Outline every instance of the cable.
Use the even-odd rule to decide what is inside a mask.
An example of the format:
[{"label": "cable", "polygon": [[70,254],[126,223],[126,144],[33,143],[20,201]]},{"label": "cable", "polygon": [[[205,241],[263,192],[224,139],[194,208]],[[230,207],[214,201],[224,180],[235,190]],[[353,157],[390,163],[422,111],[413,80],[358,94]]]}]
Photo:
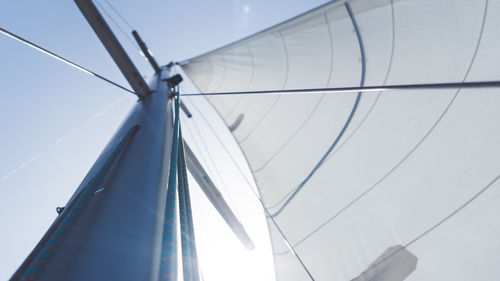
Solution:
[{"label": "cable", "polygon": [[282,237],[286,245],[297,259],[310,278],[310,279],[314,281],[315,280],[311,273],[296,251],[283,232],[276,222],[267,209],[260,198],[258,198],[259,202],[260,202],[265,213],[267,218],[269,218],[277,229]]},{"label": "cable", "polygon": [[[210,161],[211,165],[207,165],[209,164],[203,156],[203,153],[195,140],[195,146],[198,148],[201,155],[212,175],[216,174],[218,178],[220,185],[224,191],[227,198],[228,198],[229,202],[237,217],[241,217],[236,208],[237,205],[234,202],[228,190],[223,177],[216,165],[212,155],[204,139],[200,129],[196,122],[193,120],[189,120],[193,123],[198,136],[202,143],[203,147],[204,147]],[[189,128],[189,126],[186,126],[194,141],[195,139],[193,132]],[[213,166],[215,173],[213,171],[210,166]]]},{"label": "cable", "polygon": [[104,0],[108,5],[120,18],[131,30],[134,30],[133,26],[129,23],[126,19],[108,0]]},{"label": "cable", "polygon": [[[205,164],[213,178],[216,173],[218,181],[220,187],[222,187],[226,194],[233,208],[236,206],[233,201],[228,192],[224,181],[211,155],[206,143],[203,139],[201,132],[197,124],[193,120],[189,120],[194,124],[196,132],[198,137],[202,143],[205,149],[203,151],[196,140],[195,134],[191,130],[188,122],[185,122],[187,126],[185,126],[189,133],[193,139],[195,146],[198,150]],[[210,163],[206,159],[203,152],[206,152],[210,161]],[[212,168],[212,166],[215,170],[215,174]]]},{"label": "cable", "polygon": [[438,90],[462,88],[463,89],[490,88],[495,88],[500,87],[500,83],[499,79],[494,81],[485,81],[463,82],[439,83],[413,84],[387,85],[352,87],[319,88],[296,89],[280,90],[245,91],[235,92],[224,92],[202,93],[195,93],[183,94],[183,96],[207,96],[230,95],[280,95],[287,94],[285,95],[298,94],[331,94],[346,93],[369,92],[389,91],[400,90]]},{"label": "cable", "polygon": [[309,270],[283,232],[273,217],[270,215],[258,193],[255,191],[250,182],[244,174],[241,168],[236,161],[224,143],[216,133],[214,128],[213,128],[208,120],[201,111],[191,99],[189,99],[190,102],[195,109],[205,121],[216,137],[218,141],[222,146],[227,154],[231,159],[234,165],[236,166],[244,180],[247,182],[250,189],[253,193],[260,204],[267,218],[269,218],[277,229],[281,236],[287,246],[297,259],[308,275],[311,280],[315,280]]},{"label": "cable", "polygon": [[[94,1],[97,5],[104,13],[114,24],[119,30],[127,39],[137,50],[141,51],[140,49],[134,41],[130,36],[130,33],[127,33],[114,18],[98,1]],[[133,30],[133,28],[130,29]]]},{"label": "cable", "polygon": [[0,33],[1,33],[26,45],[48,55],[73,67],[81,71],[98,78],[107,82],[121,89],[133,94],[138,95],[135,92],[123,86],[104,77],[92,71],[73,62],[54,53],[32,42],[6,30],[0,27]]},{"label": "cable", "polygon": [[195,135],[192,131],[190,127],[191,127],[187,119],[185,117],[183,122],[186,126],[182,127],[186,129],[188,133],[191,137],[193,141],[194,145],[199,153],[203,162],[204,166],[206,166],[207,167],[209,171],[208,171],[210,175],[213,175],[213,172],[212,172],[207,160],[206,159],[204,154],[201,149],[201,148],[196,139]]},{"label": "cable", "polygon": [[[225,192],[226,196],[231,204],[232,208],[235,212],[238,218],[240,216],[236,208],[236,205],[233,200],[228,190],[223,177],[216,165],[211,153],[204,139],[200,129],[198,125],[194,120],[190,120],[194,125],[194,127],[205,150],[212,165],[209,165],[209,162],[204,158],[203,153],[195,139],[193,132],[189,129],[189,125],[187,128],[192,137],[195,142],[195,145],[200,153],[205,163],[210,171],[212,175],[216,174],[218,178],[220,185]],[[210,166],[213,166],[215,172],[214,174]],[[174,69],[177,74],[179,73]],[[190,124],[187,121],[186,124]]]},{"label": "cable", "polygon": [[191,99],[189,99],[189,100],[193,107],[197,111],[207,124],[210,129],[216,137],[218,141],[222,146],[228,155],[231,159],[233,163],[238,169],[241,175],[247,183],[251,189],[255,192],[250,181],[244,174],[241,168],[238,164],[237,162],[229,151],[225,144],[222,141],[208,120],[201,111]]},{"label": "cable", "polygon": [[226,188],[225,183],[221,174],[216,165],[209,148],[208,147],[204,139],[200,129],[197,123],[196,122],[192,122],[197,133],[200,137],[199,138],[204,148],[207,153],[208,158],[214,169],[216,174],[220,181],[220,183],[224,190],[227,192]]}]

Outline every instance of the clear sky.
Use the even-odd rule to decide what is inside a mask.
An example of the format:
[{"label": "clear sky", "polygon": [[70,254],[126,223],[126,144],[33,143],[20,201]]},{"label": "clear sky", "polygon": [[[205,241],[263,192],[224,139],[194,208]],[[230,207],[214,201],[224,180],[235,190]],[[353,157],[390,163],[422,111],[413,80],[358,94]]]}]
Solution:
[{"label": "clear sky", "polygon": [[[30,251],[56,217],[55,207],[64,205],[80,183],[90,167],[136,100],[134,96],[0,34],[0,192],[0,280],[8,279]],[[152,0],[109,0],[140,34],[161,64],[189,58],[236,40],[322,4],[325,0],[292,1],[288,0],[183,1]],[[205,280],[273,280],[272,261],[263,214],[248,185],[231,162],[202,118],[192,109],[195,118],[186,122],[186,136],[240,219],[256,242],[257,249],[250,254],[245,251],[191,179],[194,212],[201,265]],[[9,1],[3,0],[0,11],[0,26],[121,84],[129,86],[77,8],[73,1],[52,0],[46,1]],[[244,161],[229,133],[203,98],[194,98],[187,101],[187,105],[193,102],[204,112],[242,166],[247,169]],[[110,19],[105,17],[143,75],[151,77],[152,69],[130,41]],[[105,0],[96,0],[119,24],[128,35],[131,30],[113,11]],[[212,151],[208,153],[204,148],[196,126]],[[209,157],[225,172],[220,178]],[[197,139],[200,149],[196,149],[193,139]]]}]

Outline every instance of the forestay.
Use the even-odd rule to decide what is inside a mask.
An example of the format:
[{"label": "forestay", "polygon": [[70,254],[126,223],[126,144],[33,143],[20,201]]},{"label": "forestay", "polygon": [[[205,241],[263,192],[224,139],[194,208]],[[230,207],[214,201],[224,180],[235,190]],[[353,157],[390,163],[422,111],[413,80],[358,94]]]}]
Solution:
[{"label": "forestay", "polygon": [[[500,211],[500,128],[500,88],[486,89],[457,89],[302,95],[261,95],[255,96],[227,95],[207,97],[231,130],[248,160],[265,205],[272,217],[268,219],[278,280],[309,280],[305,268],[315,280],[495,280],[500,278],[500,221],[496,218]],[[334,1],[262,32],[185,62],[182,67],[202,93],[214,92],[428,83],[498,80],[500,71],[499,0],[353,0],[348,2]],[[275,225],[280,228],[304,266],[287,246]]]}]

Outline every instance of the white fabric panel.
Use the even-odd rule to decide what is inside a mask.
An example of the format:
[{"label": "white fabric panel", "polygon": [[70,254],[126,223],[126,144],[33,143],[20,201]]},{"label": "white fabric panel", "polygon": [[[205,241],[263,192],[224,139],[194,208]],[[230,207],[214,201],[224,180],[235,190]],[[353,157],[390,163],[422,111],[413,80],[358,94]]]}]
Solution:
[{"label": "white fabric panel", "polygon": [[[378,93],[364,93],[355,107],[356,93],[316,95],[247,96],[229,95],[208,97],[228,126],[241,119],[232,132],[242,149],[252,170],[264,203],[273,216],[269,223],[278,280],[308,280],[304,265],[316,280],[499,280],[500,224],[495,216],[500,212],[500,183],[496,182],[500,174],[500,129],[500,89],[394,91]],[[192,59],[182,67],[202,92],[361,86],[363,66],[367,67],[363,85],[431,83],[498,80],[500,71],[499,0],[376,0],[353,0],[348,2],[335,1],[296,18],[233,44]],[[282,235],[274,228],[275,221],[302,260],[303,266],[289,250]],[[357,30],[364,47],[364,61]],[[326,161],[318,164],[326,154]],[[348,6],[354,15],[350,18]]]},{"label": "white fabric panel", "polygon": [[[287,252],[284,254],[278,255],[274,255],[274,261],[276,273],[276,280],[306,280],[310,279],[310,278],[305,270],[301,265],[300,262],[292,252]],[[268,223],[269,229],[270,237],[273,244],[273,250],[276,251],[280,249],[284,250],[289,249],[275,225],[271,222]]]}]

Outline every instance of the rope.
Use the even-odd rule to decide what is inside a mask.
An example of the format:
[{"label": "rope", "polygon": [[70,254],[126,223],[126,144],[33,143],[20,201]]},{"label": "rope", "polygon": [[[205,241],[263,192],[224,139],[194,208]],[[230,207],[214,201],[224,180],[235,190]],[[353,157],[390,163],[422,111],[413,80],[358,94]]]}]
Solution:
[{"label": "rope", "polygon": [[175,100],[175,115],[171,150],[171,154],[168,183],[164,225],[162,240],[162,249],[160,265],[159,280],[166,281],[177,281],[177,261],[176,216],[176,183],[178,154],[179,132],[179,92],[177,90]]}]

